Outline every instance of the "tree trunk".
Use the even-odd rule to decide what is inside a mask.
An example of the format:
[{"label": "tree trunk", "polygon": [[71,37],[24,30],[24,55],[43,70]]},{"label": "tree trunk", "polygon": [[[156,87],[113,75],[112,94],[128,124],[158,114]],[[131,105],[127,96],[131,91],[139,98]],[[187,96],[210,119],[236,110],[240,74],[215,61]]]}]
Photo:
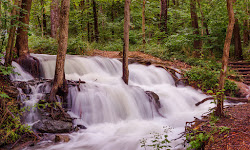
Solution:
[{"label": "tree trunk", "polygon": [[43,16],[43,25],[44,33],[46,33],[47,28],[47,24],[45,11],[46,11],[44,7],[44,9],[43,13],[44,11]]},{"label": "tree trunk", "polygon": [[55,73],[54,80],[52,89],[51,90],[49,100],[52,102],[56,100],[56,95],[59,91],[62,94],[66,94],[67,92],[67,86],[65,83],[65,75],[64,66],[67,48],[68,34],[69,15],[70,1],[71,0],[62,0],[61,5],[60,17],[59,22],[59,37],[57,55]]},{"label": "tree trunk", "polygon": [[243,59],[242,52],[241,38],[240,35],[240,29],[239,25],[238,20],[239,19],[235,18],[234,31],[233,29],[234,41],[234,49],[235,57],[237,60],[241,60]]},{"label": "tree trunk", "polygon": [[[111,20],[113,24],[114,22],[114,12],[115,14],[114,10],[115,12],[114,7],[114,0],[112,1],[112,5],[111,9],[112,7],[111,14]],[[114,35],[114,28],[112,26],[112,32],[111,30],[112,33],[113,38],[112,36],[113,39]]]},{"label": "tree trunk", "polygon": [[175,4],[176,6],[176,1],[174,0],[172,0],[174,6]]},{"label": "tree trunk", "polygon": [[[204,34],[204,16],[200,2],[200,0],[197,0],[198,5],[200,10],[201,16],[201,36],[205,35]],[[202,44],[202,41],[201,42]]]},{"label": "tree trunk", "polygon": [[220,73],[219,84],[219,92],[221,92],[221,94],[218,94],[217,97],[217,106],[215,111],[215,115],[218,116],[222,116],[224,115],[223,108],[224,93],[222,92],[224,88],[225,81],[227,69],[229,54],[230,47],[232,35],[233,34],[233,30],[235,21],[232,0],[227,0],[227,7],[229,19],[229,23],[227,28],[227,32],[225,40],[223,52],[222,65],[222,69]]},{"label": "tree trunk", "polygon": [[96,7],[96,3],[95,0],[92,0],[93,4],[93,8],[94,22],[94,32],[95,40],[98,44],[99,37],[98,24],[98,19]]},{"label": "tree trunk", "polygon": [[167,35],[167,16],[168,10],[167,12],[168,8],[168,1],[166,0],[161,0],[161,5],[160,20],[160,28],[161,32],[165,32]]},{"label": "tree trunk", "polygon": [[[190,2],[191,18],[192,26],[194,31],[193,32],[193,33],[196,37],[194,39],[194,44],[193,42],[194,49],[198,50],[201,49],[201,41],[198,37],[199,37],[199,30],[198,21],[198,17],[196,11],[196,0],[191,0]],[[199,54],[196,54],[196,56],[199,56]]]},{"label": "tree trunk", "polygon": [[[91,42],[91,25],[89,21],[90,20],[88,18],[87,24],[88,40],[88,42]],[[89,9],[89,0],[85,1],[87,2],[87,9]],[[88,17],[89,18],[90,14],[88,10],[87,15],[87,19]]]},{"label": "tree trunk", "polygon": [[249,36],[249,27],[248,20],[244,20],[244,22],[243,27],[244,25],[243,34],[243,41],[245,46],[248,46],[249,44],[250,37]]},{"label": "tree trunk", "polygon": [[122,78],[125,83],[128,84],[129,73],[128,66],[128,59],[129,43],[129,36],[130,20],[130,0],[125,0],[124,13],[124,41],[123,58],[123,74]]},{"label": "tree trunk", "polygon": [[[2,14],[1,12],[2,8],[1,10],[1,2],[3,1],[0,1],[0,19]],[[1,22],[1,18],[0,21],[0,27],[2,27]]]},{"label": "tree trunk", "polygon": [[[5,62],[5,66],[11,65],[12,59],[11,55],[13,50],[15,38],[15,34],[16,28],[17,18],[14,17],[14,16],[18,15],[17,14],[16,7],[13,7],[13,8],[11,12],[11,16],[13,16],[12,20],[11,18],[11,27],[9,33],[8,41],[6,49]],[[15,0],[14,5],[17,6],[18,6],[18,4],[19,0]]]},{"label": "tree trunk", "polygon": [[52,0],[50,8],[50,12],[51,28],[51,37],[53,38],[57,38],[58,33],[57,32],[59,25],[59,14],[60,16],[59,11],[59,0]]},{"label": "tree trunk", "polygon": [[44,20],[43,22],[44,18],[43,19],[44,15],[43,17],[44,11],[44,7],[43,0],[41,0],[42,13],[41,18],[41,26],[42,38],[44,35],[44,24],[43,26]]},{"label": "tree trunk", "polygon": [[20,12],[20,16],[19,21],[22,23],[19,27],[17,31],[16,45],[17,51],[17,55],[20,57],[29,55],[28,40],[28,32],[29,18],[30,12],[32,1],[33,0],[22,0],[21,8],[24,10],[28,11],[26,12],[22,11]]},{"label": "tree trunk", "polygon": [[146,42],[145,37],[145,6],[146,0],[143,0],[142,14],[142,36],[143,44],[144,46]]}]

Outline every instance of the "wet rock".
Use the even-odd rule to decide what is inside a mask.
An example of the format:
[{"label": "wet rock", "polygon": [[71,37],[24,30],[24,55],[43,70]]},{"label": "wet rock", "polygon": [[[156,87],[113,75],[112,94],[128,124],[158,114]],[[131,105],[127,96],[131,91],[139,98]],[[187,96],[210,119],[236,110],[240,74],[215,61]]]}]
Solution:
[{"label": "wet rock", "polygon": [[31,89],[29,85],[27,85],[29,84],[25,82],[21,82],[17,84],[17,87],[22,89],[22,90],[24,94],[30,94],[32,90]]},{"label": "wet rock", "polygon": [[57,143],[58,142],[69,142],[70,140],[69,136],[67,135],[55,135],[55,139],[53,140]]},{"label": "wet rock", "polygon": [[41,121],[40,121],[33,125],[33,129],[34,129],[42,133],[68,133],[72,131],[73,129],[73,124],[72,122],[68,122],[60,120],[45,119]]},{"label": "wet rock", "polygon": [[149,101],[154,103],[154,104],[157,109],[161,108],[160,99],[159,101],[159,96],[155,93],[151,91],[146,91],[145,93],[148,95],[149,99]]},{"label": "wet rock", "polygon": [[83,125],[77,125],[78,128],[83,129],[88,129]]},{"label": "wet rock", "polygon": [[31,74],[34,78],[40,78],[40,63],[38,59],[34,57],[29,55],[25,55],[25,56],[18,57],[15,61],[26,71]]}]

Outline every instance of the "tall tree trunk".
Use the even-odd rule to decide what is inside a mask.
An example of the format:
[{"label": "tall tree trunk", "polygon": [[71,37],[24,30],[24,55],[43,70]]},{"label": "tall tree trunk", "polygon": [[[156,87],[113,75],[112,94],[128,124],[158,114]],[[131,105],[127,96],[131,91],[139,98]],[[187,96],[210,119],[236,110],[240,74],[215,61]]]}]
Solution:
[{"label": "tall tree trunk", "polygon": [[232,0],[227,0],[227,7],[229,19],[229,23],[227,28],[227,32],[224,45],[223,53],[222,64],[222,68],[220,73],[219,84],[219,91],[222,93],[217,95],[217,106],[215,111],[215,115],[218,116],[222,116],[224,115],[223,108],[224,93],[222,92],[224,88],[225,81],[227,69],[229,54],[230,47],[232,35],[233,34],[233,30],[235,21]]},{"label": "tall tree trunk", "polygon": [[12,58],[11,55],[13,50],[15,38],[15,34],[16,28],[17,18],[14,17],[17,15],[16,6],[17,8],[19,0],[15,0],[14,4],[16,7],[13,7],[12,12],[11,10],[11,15],[13,18],[11,20],[11,27],[9,33],[8,41],[6,49],[5,62],[5,66],[11,65]]},{"label": "tall tree trunk", "polygon": [[[0,1],[0,19],[2,14],[1,12],[2,8],[1,10],[1,2],[3,1]],[[1,23],[1,19],[0,22],[0,27],[2,27]]]},{"label": "tall tree trunk", "polygon": [[242,52],[241,38],[240,35],[240,29],[239,25],[238,20],[239,19],[235,18],[234,31],[233,29],[234,41],[234,49],[235,57],[237,60],[241,60],[243,59]]},{"label": "tall tree trunk", "polygon": [[130,0],[125,0],[124,13],[124,41],[123,58],[123,74],[122,78],[125,83],[128,84],[129,75],[128,64],[128,59],[129,43],[129,36],[130,20]]},{"label": "tall tree trunk", "polygon": [[[88,18],[87,24],[87,28],[88,32],[87,30],[88,34],[88,42],[91,42],[91,26]],[[85,1],[87,2],[87,9],[89,9],[89,0]],[[90,16],[89,10],[87,13],[87,18],[91,17]]]},{"label": "tall tree trunk", "polygon": [[243,41],[245,46],[248,46],[249,44],[250,37],[249,34],[249,25],[248,20],[244,20],[243,27],[244,25],[243,34]]},{"label": "tall tree trunk", "polygon": [[[112,8],[111,13],[111,20],[113,24],[114,22],[114,12],[115,14],[114,10],[115,12],[114,7],[114,0],[112,2],[111,10]],[[111,33],[112,31],[112,36],[115,36],[114,35],[114,28],[112,26],[112,30]],[[113,38],[114,37],[112,37],[112,38]]]},{"label": "tall tree trunk", "polygon": [[[201,41],[202,40],[198,39],[199,35],[199,30],[198,21],[198,17],[196,11],[196,0],[191,0],[190,2],[191,18],[192,25],[194,32],[193,30],[193,34],[197,37],[195,37],[193,45],[195,50],[200,49],[201,49]],[[194,55],[199,56],[199,54],[197,53]]]},{"label": "tall tree trunk", "polygon": [[[204,16],[200,2],[200,0],[197,0],[198,5],[200,10],[201,16],[201,36],[205,35],[204,34]],[[201,42],[202,44],[202,41]]]},{"label": "tall tree trunk", "polygon": [[[84,21],[82,17],[84,16],[85,4],[85,0],[81,0],[80,3],[80,7],[79,7],[81,11],[81,30],[84,31]],[[82,38],[84,41],[84,36],[82,33]]]},{"label": "tall tree trunk", "polygon": [[56,97],[55,97],[59,90],[60,92],[61,90],[61,94],[66,94],[67,92],[67,86],[65,83],[65,73],[64,68],[66,53],[67,49],[68,33],[69,16],[70,0],[62,0],[61,5],[60,17],[59,22],[59,39],[58,44],[59,44],[57,52],[57,55],[55,73],[54,80],[49,99],[52,102],[56,100]]},{"label": "tall tree trunk", "polygon": [[176,6],[176,1],[174,0],[172,0],[174,6],[175,4]]},{"label": "tall tree trunk", "polygon": [[17,54],[19,57],[26,56],[29,54],[28,41],[28,32],[29,18],[30,12],[32,1],[33,0],[22,0],[22,3],[21,7],[22,9],[28,11],[26,12],[22,11],[20,12],[20,16],[19,20],[22,24],[19,27],[17,31],[16,46],[17,50]]},{"label": "tall tree trunk", "polygon": [[41,18],[41,26],[42,38],[44,35],[44,24],[43,26],[44,20],[43,22],[44,18],[42,17],[44,17],[43,13],[44,15],[44,6],[43,2],[44,4],[43,0],[41,0],[42,13]]},{"label": "tall tree trunk", "polygon": [[142,36],[143,44],[145,45],[146,42],[145,37],[145,6],[146,0],[143,0],[142,13]]},{"label": "tall tree trunk", "polygon": [[58,32],[57,32],[59,25],[59,14],[60,16],[59,11],[59,0],[52,0],[50,8],[50,12],[51,28],[51,37],[53,38],[57,38]]},{"label": "tall tree trunk", "polygon": [[44,35],[46,32],[47,28],[47,24],[45,11],[46,11],[44,7],[43,19],[43,23]]},{"label": "tall tree trunk", "polygon": [[160,28],[161,32],[165,32],[167,35],[167,21],[168,7],[168,0],[161,0],[161,5],[160,20]]},{"label": "tall tree trunk", "polygon": [[95,0],[92,0],[93,4],[93,8],[94,22],[94,31],[95,35],[94,33],[95,39],[95,40],[98,44],[99,37],[98,24],[98,19],[96,7],[96,3]]}]

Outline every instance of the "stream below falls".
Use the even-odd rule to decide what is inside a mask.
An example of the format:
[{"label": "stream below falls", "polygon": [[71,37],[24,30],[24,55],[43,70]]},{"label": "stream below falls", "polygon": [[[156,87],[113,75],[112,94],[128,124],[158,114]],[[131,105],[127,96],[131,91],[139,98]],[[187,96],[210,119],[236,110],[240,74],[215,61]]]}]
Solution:
[{"label": "stream below falls", "polygon": [[[136,64],[129,64],[129,85],[124,84],[121,78],[122,74],[122,64],[119,60],[99,57],[89,57],[73,56],[67,55],[65,67],[66,79],[78,81],[79,80],[87,82],[79,86],[80,92],[76,86],[69,87],[68,100],[69,114],[75,118],[74,125],[81,124],[87,127],[87,129],[82,129],[77,132],[69,134],[70,138],[70,142],[55,144],[48,146],[41,146],[35,149],[66,150],[72,149],[87,150],[136,150],[145,149],[139,141],[146,139],[148,145],[152,139],[153,133],[164,134],[165,127],[170,128],[167,132],[168,138],[170,142],[171,149],[185,149],[183,146],[183,138],[176,140],[184,130],[185,123],[188,121],[193,121],[195,117],[199,117],[213,106],[210,102],[206,102],[196,108],[195,104],[208,96],[188,86],[178,85],[176,86],[174,80],[168,72],[163,69],[151,65],[147,66]],[[49,93],[51,88],[49,84],[43,83],[36,85],[30,85],[31,93],[28,99],[25,94],[20,95],[24,99],[25,106],[31,106],[37,103],[47,93]],[[43,73],[42,78],[48,79],[52,79],[54,75],[56,56],[40,54],[31,54],[40,61],[41,69]],[[17,63],[13,62],[12,65],[15,66],[15,70],[19,75],[15,74],[10,76],[13,81],[26,81],[33,80],[33,77],[22,69]],[[157,110],[152,102],[149,101],[145,91],[152,91],[158,95],[162,107]],[[37,111],[32,109],[26,118],[26,122],[31,125],[40,119]],[[52,142],[48,140],[39,144],[41,145]],[[153,148],[147,147],[147,150]]]}]

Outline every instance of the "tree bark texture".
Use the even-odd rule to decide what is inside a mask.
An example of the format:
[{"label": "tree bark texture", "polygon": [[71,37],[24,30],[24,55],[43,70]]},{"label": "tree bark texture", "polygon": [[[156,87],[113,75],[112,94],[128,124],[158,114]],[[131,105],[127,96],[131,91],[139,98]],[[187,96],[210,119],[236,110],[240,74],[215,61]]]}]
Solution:
[{"label": "tree bark texture", "polygon": [[[12,61],[11,55],[13,50],[15,38],[15,34],[17,21],[17,18],[12,18],[11,21],[11,27],[9,32],[8,41],[6,49],[5,62],[5,66],[11,65],[11,61]],[[14,6],[11,12],[11,16],[16,16],[17,14],[16,6],[15,8]],[[18,4],[19,0],[15,0],[14,5],[17,6],[18,6]]]},{"label": "tree bark texture", "polygon": [[57,34],[58,36],[57,32],[59,25],[59,14],[60,16],[59,11],[59,0],[52,0],[50,8],[50,12],[51,28],[51,37],[53,38],[57,38]]},{"label": "tree bark texture", "polygon": [[234,48],[235,58],[238,60],[243,60],[242,51],[241,39],[240,34],[240,29],[239,25],[238,20],[239,19],[235,18],[234,31],[233,29],[234,41]]},{"label": "tree bark texture", "polygon": [[95,38],[95,40],[98,44],[99,37],[98,24],[98,19],[96,7],[96,3],[95,0],[92,0],[93,4],[93,8],[94,22],[94,30],[95,36],[94,34]]},{"label": "tree bark texture", "polygon": [[22,0],[21,8],[27,12],[22,11],[20,12],[20,16],[19,20],[22,24],[19,27],[17,31],[16,45],[17,51],[17,55],[20,57],[24,56],[29,55],[28,40],[28,30],[29,20],[30,12],[32,1],[33,0]]},{"label": "tree bark texture", "polygon": [[229,54],[230,47],[232,35],[233,34],[233,30],[235,21],[233,7],[233,1],[231,0],[227,0],[227,7],[229,19],[229,23],[227,28],[227,32],[225,40],[223,52],[222,65],[222,69],[220,73],[219,84],[219,89],[222,93],[217,96],[217,106],[215,111],[215,115],[219,116],[223,116],[224,115],[223,108],[224,93],[222,91],[224,88],[225,81],[227,69]]},{"label": "tree bark texture", "polygon": [[147,43],[146,42],[145,37],[145,6],[146,0],[143,0],[142,13],[142,36],[143,44]]},{"label": "tree bark texture", "polygon": [[160,20],[160,28],[161,32],[165,32],[167,35],[167,21],[168,7],[168,0],[161,0],[161,5]]},{"label": "tree bark texture", "polygon": [[249,44],[250,37],[249,34],[249,25],[248,20],[244,20],[243,27],[244,25],[243,34],[243,41],[245,46],[248,46]]},{"label": "tree bark texture", "polygon": [[191,18],[192,25],[194,32],[193,30],[193,34],[197,37],[195,37],[193,45],[194,47],[194,49],[201,49],[202,44],[200,39],[198,38],[199,34],[198,18],[196,11],[197,11],[196,8],[196,0],[190,0],[190,4]]},{"label": "tree bark texture", "polygon": [[58,90],[62,90],[63,94],[65,94],[67,89],[65,83],[65,75],[64,68],[66,53],[67,49],[68,33],[69,16],[70,0],[62,0],[61,5],[60,17],[59,22],[59,39],[58,44],[59,44],[57,52],[57,56],[56,63],[55,73],[53,85],[50,95],[50,101],[55,101],[55,97],[58,91]]},{"label": "tree bark texture", "polygon": [[124,13],[124,40],[123,57],[123,74],[122,78],[125,83],[128,84],[129,73],[128,66],[128,59],[129,43],[129,36],[130,20],[130,0],[125,0]]}]

